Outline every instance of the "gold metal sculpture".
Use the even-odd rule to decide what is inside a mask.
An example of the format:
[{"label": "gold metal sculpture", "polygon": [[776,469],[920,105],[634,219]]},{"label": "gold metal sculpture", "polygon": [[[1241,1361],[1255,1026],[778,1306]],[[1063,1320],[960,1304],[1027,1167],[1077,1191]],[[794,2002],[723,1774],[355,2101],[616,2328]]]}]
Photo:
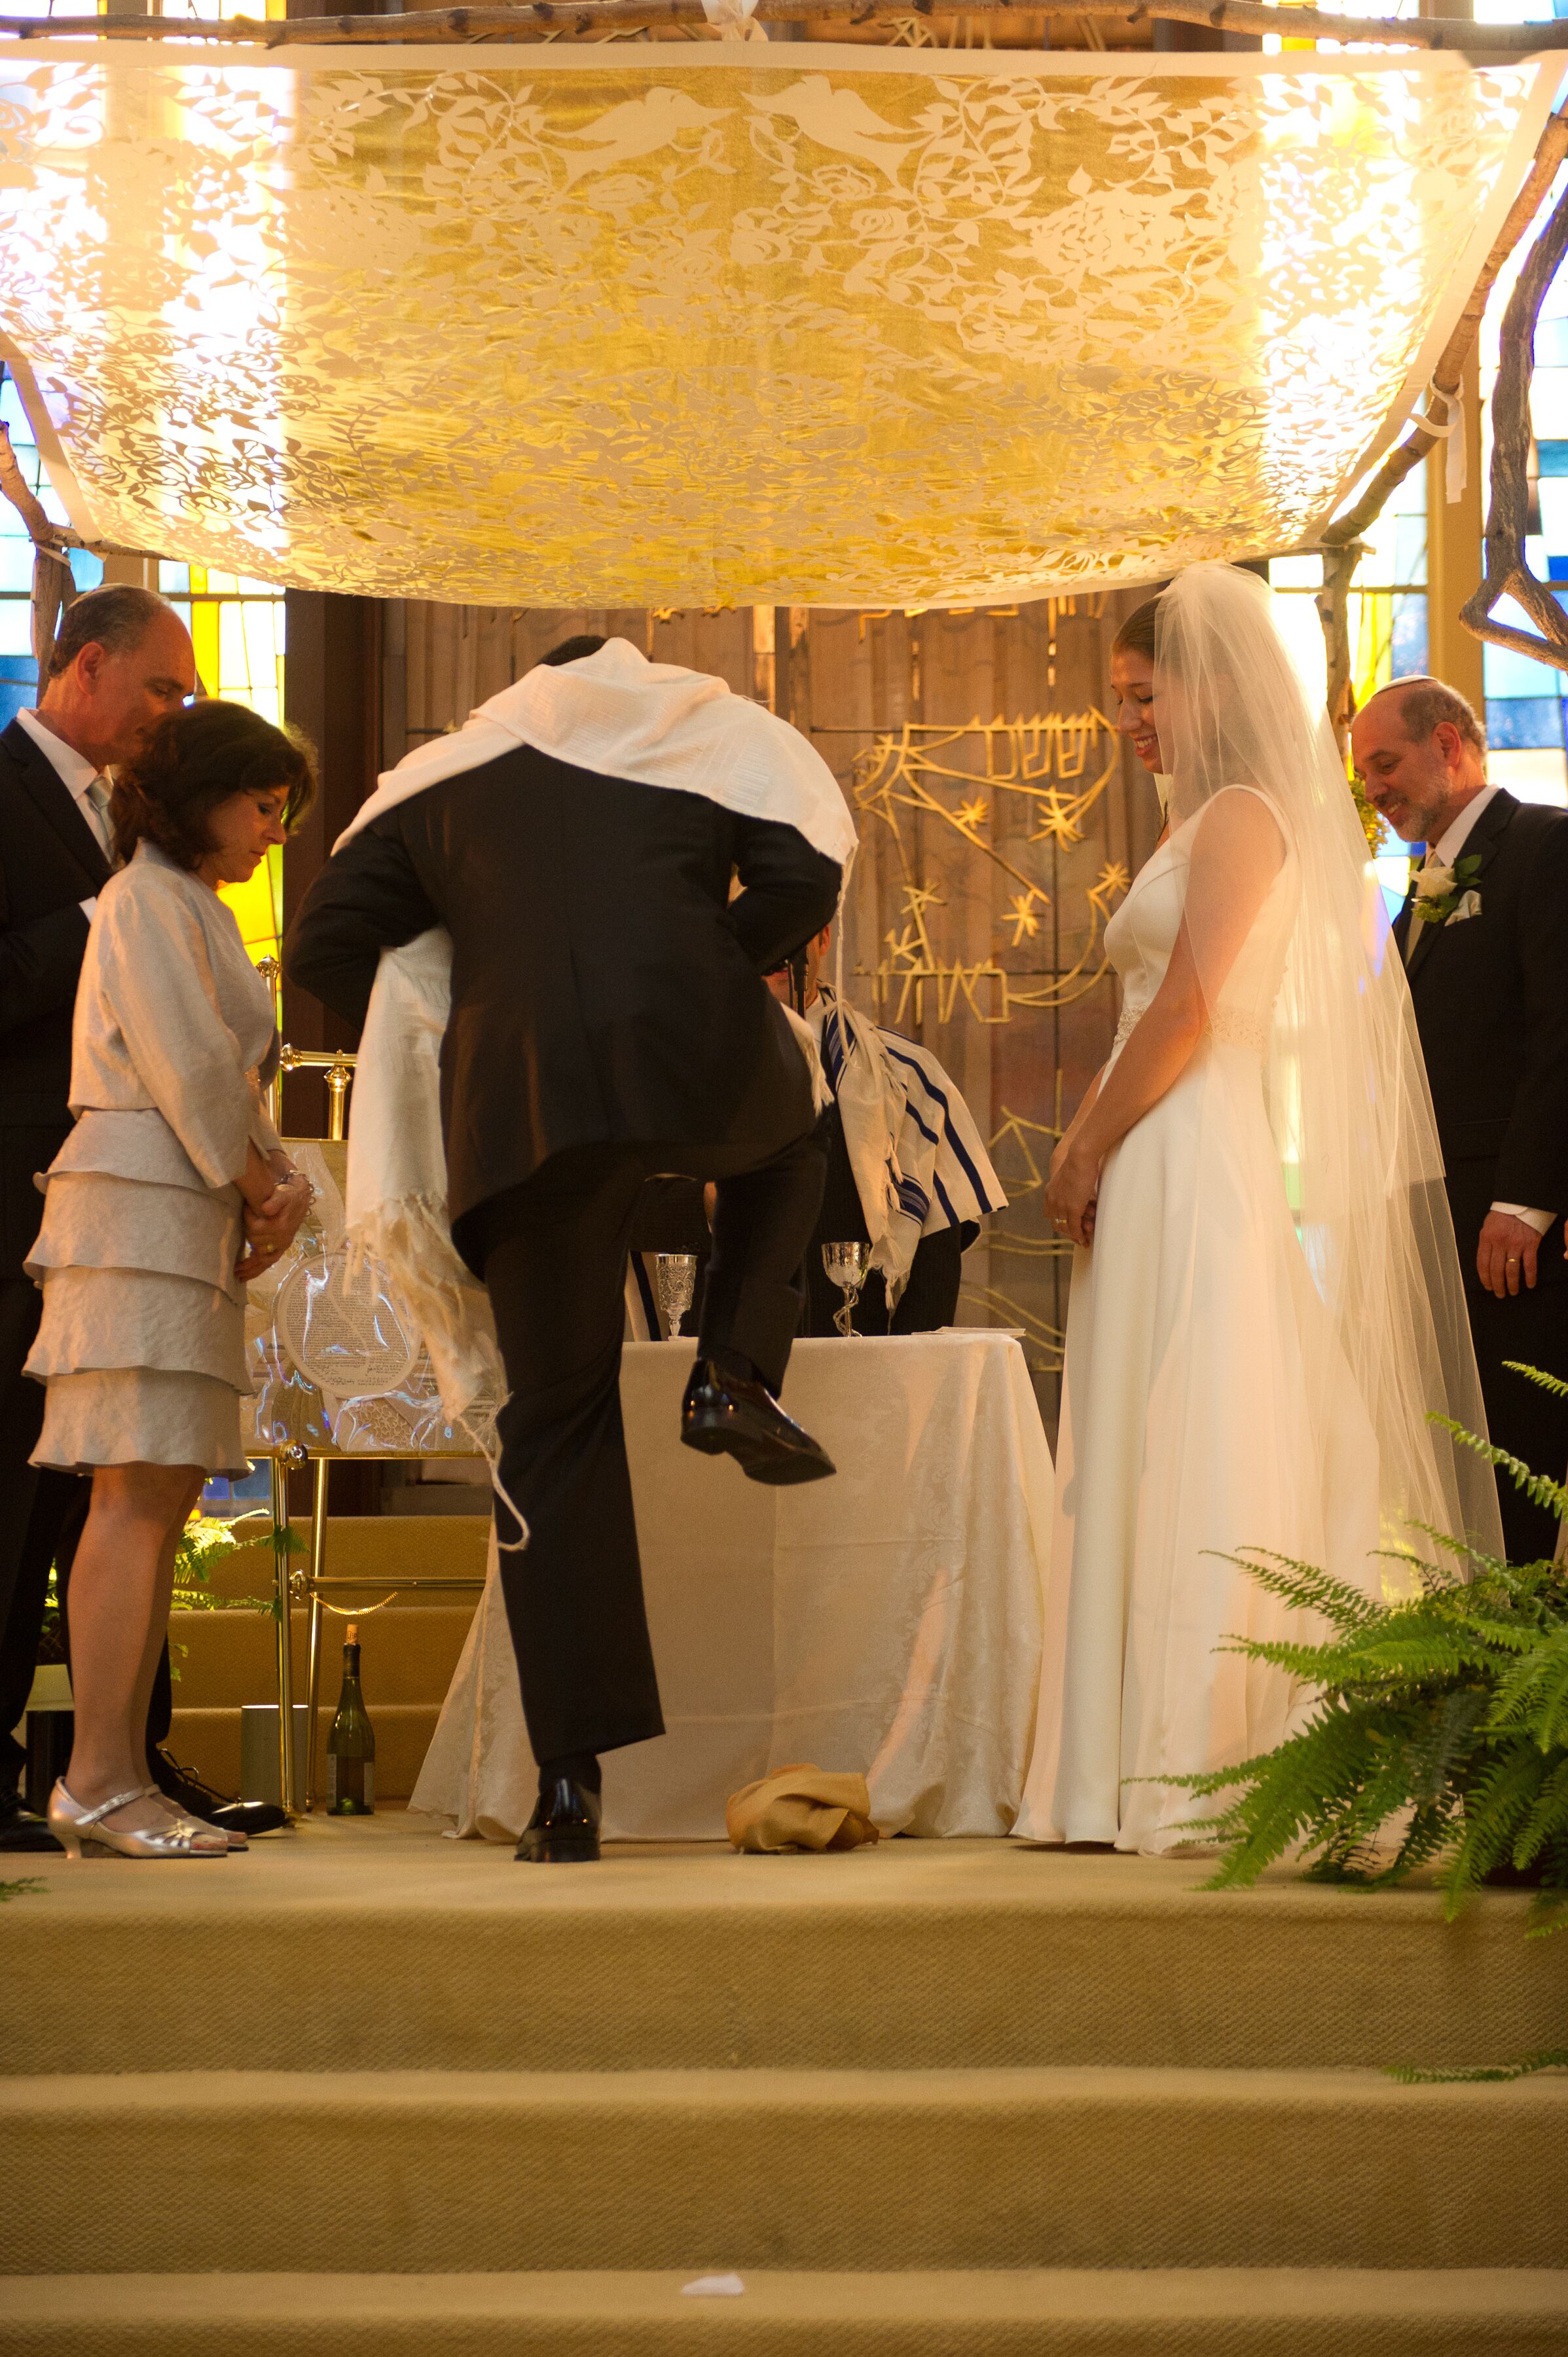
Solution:
[{"label": "gold metal sculpture", "polygon": [[[1024,805],[1027,843],[1071,846],[1083,842],[1086,819],[1121,767],[1117,740],[1104,714],[1090,709],[949,727],[914,722],[878,736],[853,764],[849,787],[856,811],[887,829],[901,875],[901,925],[884,935],[876,965],[860,970],[872,987],[877,1017],[897,1026],[924,1021],[929,988],[938,1022],[950,1021],[961,1001],[976,1021],[1007,1023],[1016,1009],[1060,1006],[1088,993],[1106,972],[1102,925],[1130,880],[1124,864],[1107,860],[1086,892],[1091,929],[1080,952],[1067,971],[1030,972],[1004,967],[994,955],[972,962],[944,955],[933,935],[931,911],[946,905],[941,889],[916,873],[904,811],[935,821],[1017,887],[994,921],[1012,931],[1008,946],[1016,950],[1037,940],[1051,900],[1044,885],[993,838],[995,802],[1010,796]],[[950,758],[967,743],[982,747],[984,764],[977,770]]]}]

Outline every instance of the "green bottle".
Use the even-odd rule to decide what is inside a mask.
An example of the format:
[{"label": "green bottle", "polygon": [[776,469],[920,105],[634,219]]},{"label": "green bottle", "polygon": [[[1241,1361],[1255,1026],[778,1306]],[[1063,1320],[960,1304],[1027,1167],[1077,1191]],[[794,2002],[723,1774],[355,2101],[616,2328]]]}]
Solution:
[{"label": "green bottle", "polygon": [[374,1813],[375,1738],[364,1706],[360,1675],[360,1652],[356,1623],[348,1627],[341,1693],[328,1740],[328,1813],[356,1817]]}]

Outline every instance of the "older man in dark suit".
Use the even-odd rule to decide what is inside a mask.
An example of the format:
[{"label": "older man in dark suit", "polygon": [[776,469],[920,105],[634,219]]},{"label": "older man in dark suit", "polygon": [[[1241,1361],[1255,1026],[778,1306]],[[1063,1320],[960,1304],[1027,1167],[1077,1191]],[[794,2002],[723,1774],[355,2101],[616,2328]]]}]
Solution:
[{"label": "older man in dark suit", "polygon": [[189,635],[167,603],[144,588],[113,587],[87,594],[68,610],[37,710],[24,711],[0,734],[0,1850],[55,1847],[41,1821],[22,1808],[16,1788],[24,1758],[12,1735],[32,1682],[48,1572],[63,1523],[84,1483],[73,1475],[35,1469],[28,1461],[41,1425],[44,1390],[21,1372],[38,1322],[41,1297],[22,1266],[39,1227],[42,1206],[34,1174],[48,1168],[68,1134],[73,1005],[95,897],[112,871],[108,771],[135,754],[151,727],[194,692],[195,668]]},{"label": "older man in dark suit", "polygon": [[[1370,700],[1352,727],[1352,757],[1369,799],[1402,839],[1426,847],[1394,931],[1408,974],[1433,1095],[1491,1438],[1533,1469],[1561,1480],[1568,1464],[1568,1405],[1509,1369],[1516,1361],[1568,1378],[1568,1275],[1562,1215],[1568,1207],[1568,813],[1525,803],[1486,780],[1486,736],[1466,698],[1434,679],[1400,680]],[[1498,1486],[1509,1556],[1520,1562],[1552,1554],[1558,1523],[1504,1476]]]}]

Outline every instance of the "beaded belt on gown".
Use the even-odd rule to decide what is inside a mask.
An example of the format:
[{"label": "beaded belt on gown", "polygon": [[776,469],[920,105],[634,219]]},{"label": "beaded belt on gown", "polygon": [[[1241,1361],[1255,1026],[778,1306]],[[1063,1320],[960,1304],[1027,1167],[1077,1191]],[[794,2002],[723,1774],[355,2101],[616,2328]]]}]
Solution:
[{"label": "beaded belt on gown", "polygon": [[[1222,1006],[1214,1009],[1209,1018],[1209,1034],[1217,1043],[1243,1046],[1263,1059],[1269,1052],[1272,1026],[1269,1018]],[[1130,1037],[1146,1006],[1123,1005],[1111,1049],[1113,1055]]]}]

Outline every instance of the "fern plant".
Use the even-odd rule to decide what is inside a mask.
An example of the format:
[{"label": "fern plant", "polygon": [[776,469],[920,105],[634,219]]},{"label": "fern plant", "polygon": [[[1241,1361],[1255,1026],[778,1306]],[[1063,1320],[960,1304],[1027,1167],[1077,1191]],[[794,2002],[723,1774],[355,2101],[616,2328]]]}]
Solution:
[{"label": "fern plant", "polygon": [[264,1521],[271,1532],[271,1517],[263,1514],[238,1516],[231,1521],[193,1513],[181,1534],[175,1558],[172,1608],[177,1610],[271,1609],[270,1598],[229,1598],[211,1591],[211,1574],[218,1566],[252,1542],[256,1534],[244,1532],[245,1523]]},{"label": "fern plant", "polygon": [[[1436,1866],[1451,1917],[1486,1883],[1509,1882],[1533,1887],[1532,1931],[1558,1929],[1568,1908],[1568,1565],[1544,1561],[1515,1567],[1430,1533],[1448,1559],[1419,1566],[1422,1590],[1409,1600],[1386,1604],[1309,1565],[1251,1549],[1231,1558],[1287,1605],[1326,1619],[1332,1633],[1320,1644],[1233,1638],[1225,1648],[1286,1671],[1318,1691],[1318,1705],[1307,1725],[1274,1750],[1225,1770],[1170,1780],[1223,1806],[1187,1827],[1218,1842],[1224,1855],[1209,1888],[1251,1886],[1277,1859],[1297,1853],[1310,1878],[1376,1888],[1398,1883],[1420,1867]],[[1453,1424],[1446,1426],[1544,1506],[1568,1516],[1568,1490]],[[1565,1397],[1568,1384],[1520,1367],[1519,1371]]]}]

